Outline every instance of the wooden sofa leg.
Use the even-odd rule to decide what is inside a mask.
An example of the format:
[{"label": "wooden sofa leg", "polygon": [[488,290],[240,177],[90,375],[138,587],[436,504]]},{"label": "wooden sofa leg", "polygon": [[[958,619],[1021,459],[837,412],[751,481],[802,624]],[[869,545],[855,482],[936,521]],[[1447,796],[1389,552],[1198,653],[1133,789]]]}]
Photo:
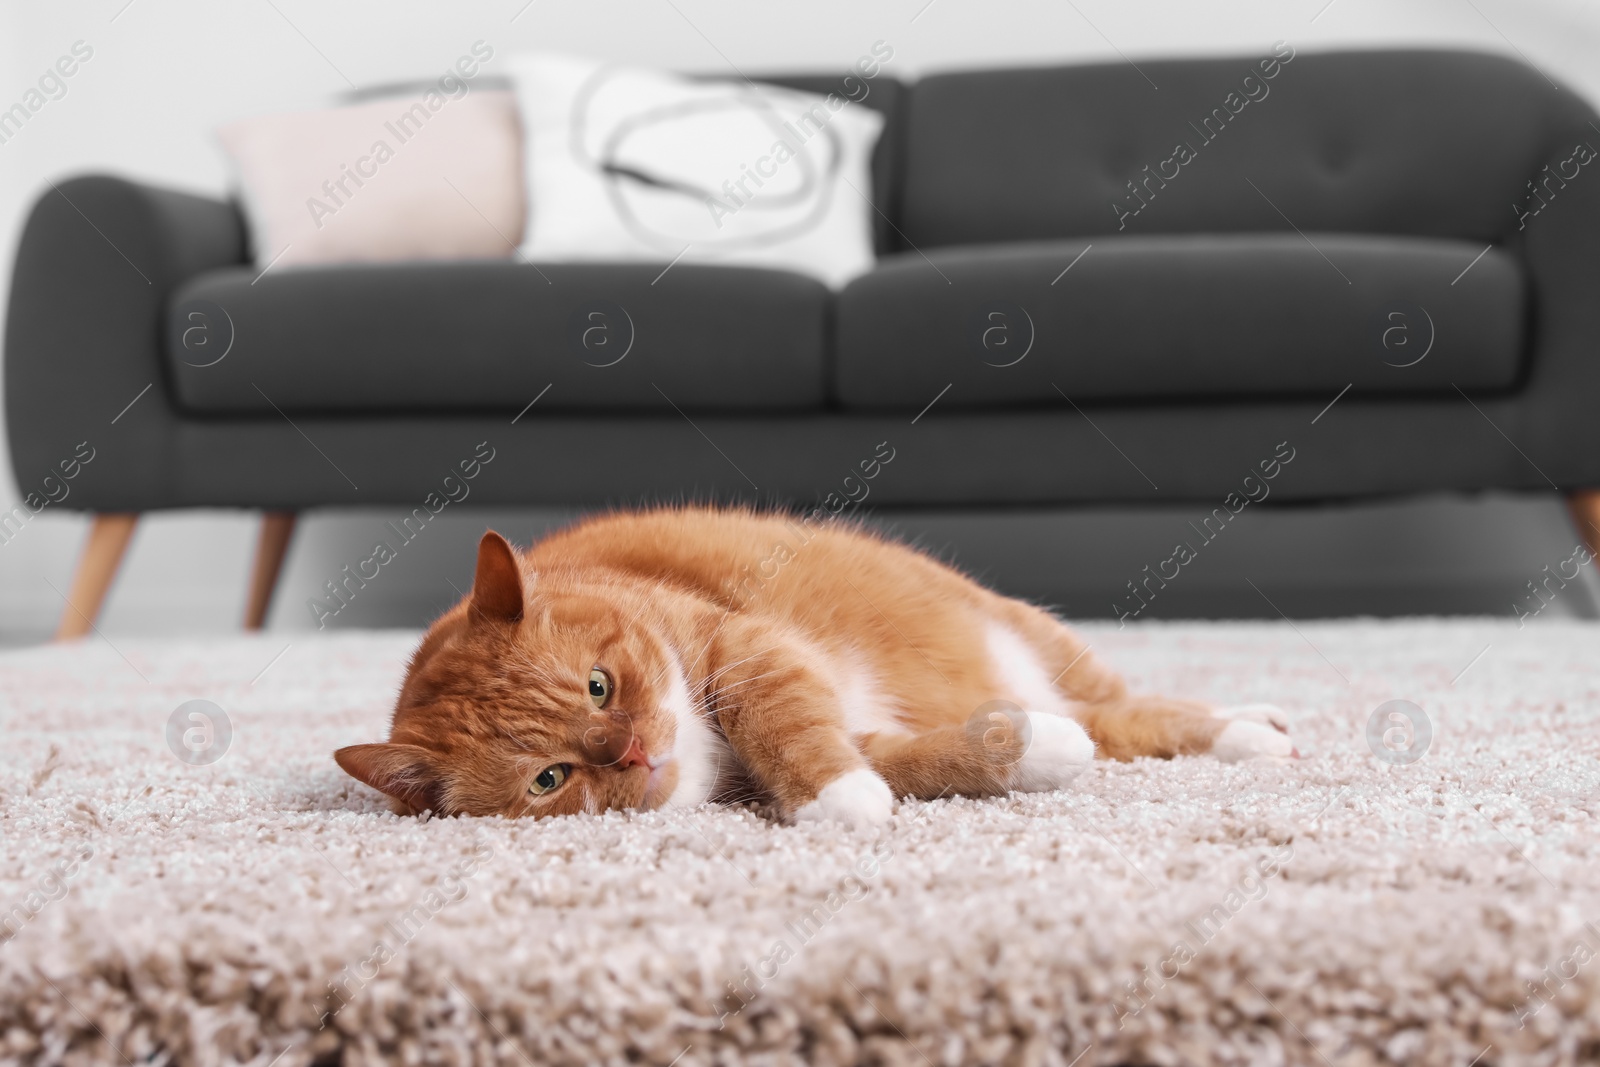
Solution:
[{"label": "wooden sofa leg", "polygon": [[1584,544],[1593,555],[1600,556],[1600,490],[1578,490],[1569,494],[1567,498],[1568,509],[1574,525]]},{"label": "wooden sofa leg", "polygon": [[98,616],[109,589],[115,579],[140,514],[134,513],[96,513],[76,569],[67,603],[63,610],[55,636],[55,640],[66,640],[79,637],[89,632]]},{"label": "wooden sofa leg", "polygon": [[249,591],[244,625],[246,630],[260,630],[263,626],[271,603],[272,595],[296,525],[297,513],[290,511],[272,511],[264,514],[262,518]]}]

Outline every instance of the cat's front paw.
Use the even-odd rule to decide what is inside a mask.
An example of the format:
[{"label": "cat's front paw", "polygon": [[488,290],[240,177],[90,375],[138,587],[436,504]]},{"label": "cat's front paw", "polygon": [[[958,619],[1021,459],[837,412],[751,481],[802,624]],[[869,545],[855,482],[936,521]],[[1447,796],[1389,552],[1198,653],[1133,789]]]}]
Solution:
[{"label": "cat's front paw", "polygon": [[1215,738],[1211,754],[1224,762],[1238,762],[1250,759],[1267,759],[1277,762],[1288,762],[1299,758],[1299,753],[1288,734],[1289,722],[1285,712],[1273,705],[1255,704],[1215,710],[1216,718],[1228,720],[1228,724]]},{"label": "cat's front paw", "polygon": [[798,809],[793,816],[797,822],[829,820],[842,823],[855,829],[869,829],[887,825],[896,805],[893,792],[883,778],[869,769],[860,769],[845,773],[822,788],[816,799]]}]

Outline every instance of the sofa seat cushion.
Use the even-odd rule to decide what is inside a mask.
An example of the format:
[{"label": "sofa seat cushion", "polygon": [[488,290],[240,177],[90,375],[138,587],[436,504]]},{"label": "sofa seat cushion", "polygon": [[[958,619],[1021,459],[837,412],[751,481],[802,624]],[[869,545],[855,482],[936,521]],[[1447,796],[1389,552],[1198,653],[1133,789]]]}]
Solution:
[{"label": "sofa seat cushion", "polygon": [[940,408],[1037,403],[1063,405],[1085,399],[1179,399],[1203,395],[1328,398],[1348,385],[1367,393],[1418,393],[1511,387],[1517,379],[1525,340],[1524,279],[1519,260],[1505,251],[1453,240],[1340,234],[1253,234],[1137,236],[952,248],[890,257],[839,295],[835,396],[846,408],[922,407],[948,386]]},{"label": "sofa seat cushion", "polygon": [[810,409],[825,403],[830,291],[818,281],[784,271],[677,264],[590,264],[473,262],[276,269],[229,268],[201,274],[181,287],[169,302],[165,351],[180,405],[196,413],[518,411],[538,396],[541,410],[693,410]]}]

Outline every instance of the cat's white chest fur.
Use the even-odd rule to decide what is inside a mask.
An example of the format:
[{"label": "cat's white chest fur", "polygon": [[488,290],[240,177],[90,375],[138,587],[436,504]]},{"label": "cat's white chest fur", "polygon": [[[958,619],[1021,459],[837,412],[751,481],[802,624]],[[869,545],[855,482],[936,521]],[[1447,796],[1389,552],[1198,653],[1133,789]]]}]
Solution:
[{"label": "cat's white chest fur", "polygon": [[662,806],[666,808],[694,807],[710,799],[729,753],[727,743],[695,705],[680,665],[674,661],[669,671],[668,687],[663,706],[673,717],[676,729],[671,755],[678,767],[678,781],[672,793]]}]

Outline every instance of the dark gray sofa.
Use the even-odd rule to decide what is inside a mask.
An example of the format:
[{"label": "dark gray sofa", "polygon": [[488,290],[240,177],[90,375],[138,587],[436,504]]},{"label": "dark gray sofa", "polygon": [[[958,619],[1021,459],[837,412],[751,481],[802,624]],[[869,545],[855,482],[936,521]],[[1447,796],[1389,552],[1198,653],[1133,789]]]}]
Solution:
[{"label": "dark gray sofa", "polygon": [[[1273,485],[1274,501],[1306,501],[1442,490],[1559,489],[1596,520],[1590,488],[1599,485],[1600,299],[1600,120],[1583,101],[1527,66],[1494,56],[1437,50],[1300,54],[1285,47],[1262,57],[950,73],[902,86],[880,76],[865,102],[888,117],[873,169],[880,266],[836,293],[799,274],[722,267],[494,262],[258,270],[235,206],[110,177],[75,178],[45,192],[31,213],[17,257],[4,352],[11,458],[26,493],[87,442],[96,450],[62,505],[104,513],[235,505],[276,512],[281,542],[299,509],[354,504],[416,506],[485,441],[497,457],[471,487],[481,504],[617,505],[687,497],[810,506],[849,493],[883,441],[897,457],[870,485],[875,506],[995,507],[1182,500],[1218,505],[1286,441],[1296,458]],[[104,593],[88,583],[70,609],[87,621]],[[277,563],[258,563],[258,623]],[[772,79],[822,89],[826,78]]]}]

